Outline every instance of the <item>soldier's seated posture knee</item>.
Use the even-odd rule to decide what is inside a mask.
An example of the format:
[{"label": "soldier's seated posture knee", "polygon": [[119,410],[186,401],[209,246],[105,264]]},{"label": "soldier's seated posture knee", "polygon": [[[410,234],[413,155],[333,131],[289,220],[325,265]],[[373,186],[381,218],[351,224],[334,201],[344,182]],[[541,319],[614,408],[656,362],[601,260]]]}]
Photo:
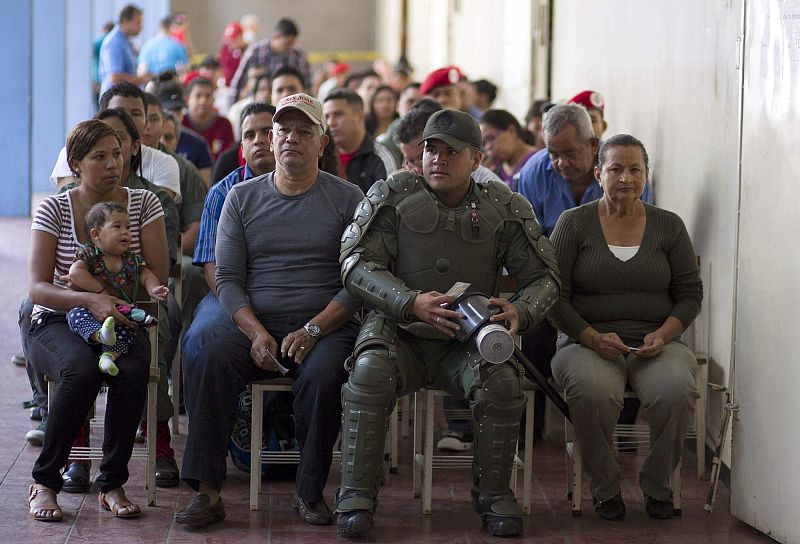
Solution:
[{"label": "soldier's seated posture knee", "polygon": [[338,527],[346,534],[361,534],[373,528],[372,513],[374,512],[379,484],[378,473],[383,456],[385,436],[391,411],[396,401],[396,379],[387,348],[370,348],[358,355],[353,363],[349,380],[342,389],[342,403],[343,407],[342,430],[343,435],[352,436],[358,434],[360,440],[355,440],[351,446],[342,450],[342,471],[344,484],[337,495]]}]

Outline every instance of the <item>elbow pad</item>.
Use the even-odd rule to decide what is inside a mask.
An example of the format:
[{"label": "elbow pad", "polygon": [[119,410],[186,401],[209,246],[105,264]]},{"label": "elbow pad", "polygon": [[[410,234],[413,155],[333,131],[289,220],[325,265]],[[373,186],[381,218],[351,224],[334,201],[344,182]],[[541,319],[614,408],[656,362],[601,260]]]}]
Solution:
[{"label": "elbow pad", "polygon": [[530,285],[521,290],[515,303],[522,303],[523,308],[517,308],[520,310],[524,309],[527,319],[527,323],[520,323],[520,329],[525,330],[537,324],[542,321],[549,310],[556,302],[560,294],[559,286],[555,278],[552,273],[540,281]]},{"label": "elbow pad", "polygon": [[414,320],[409,311],[418,292],[410,290],[384,267],[374,262],[360,262],[361,253],[352,253],[342,264],[342,277],[344,285],[350,295],[390,317],[400,322],[407,323]]}]

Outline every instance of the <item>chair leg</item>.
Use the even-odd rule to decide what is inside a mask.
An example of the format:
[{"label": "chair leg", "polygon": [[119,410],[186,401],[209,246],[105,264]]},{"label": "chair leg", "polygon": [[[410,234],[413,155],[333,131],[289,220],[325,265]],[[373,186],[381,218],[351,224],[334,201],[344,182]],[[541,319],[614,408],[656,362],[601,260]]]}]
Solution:
[{"label": "chair leg", "polygon": [[670,479],[670,484],[673,494],[673,516],[681,516],[682,514],[681,497],[682,491],[681,472],[682,464],[680,461]]},{"label": "chair leg", "polygon": [[704,364],[699,366],[697,374],[697,388],[700,396],[696,402],[696,431],[697,435],[696,442],[696,450],[698,479],[705,480],[705,458],[706,450],[705,446],[706,434],[706,409],[707,395],[708,373],[708,364]]},{"label": "chair leg", "polygon": [[[173,435],[179,435],[180,431],[179,424],[181,388],[180,380],[181,370],[181,344],[179,335],[179,340],[177,343],[177,348],[172,363],[171,373],[172,387],[173,416],[172,420],[171,429]],[[178,277],[175,280],[175,289],[174,296],[179,305],[182,298],[182,281],[179,273]]]},{"label": "chair leg", "polygon": [[402,416],[401,435],[404,439],[409,437],[411,421],[410,404],[410,395],[405,395],[402,399]]},{"label": "chair leg", "polygon": [[514,456],[512,460],[511,472],[510,476],[509,487],[516,497],[518,497],[517,483],[519,468],[521,462],[519,456],[519,440],[516,441],[515,447]]},{"label": "chair leg", "polygon": [[171,390],[171,394],[173,406],[173,415],[171,425],[171,431],[173,436],[180,435],[180,423],[179,419],[180,413],[181,383],[180,385],[181,365],[181,344],[179,340],[175,355],[172,362],[171,375],[172,386]]},{"label": "chair leg", "polygon": [[434,389],[429,389],[425,391],[426,399],[426,414],[424,452],[423,490],[422,494],[423,502],[423,514],[431,514],[432,477],[433,463],[433,450],[434,430],[435,406]]},{"label": "chair leg", "polygon": [[399,402],[396,402],[394,409],[390,417],[390,452],[389,472],[395,475],[398,471],[398,420]]},{"label": "chair leg", "polygon": [[413,496],[418,499],[421,495],[422,450],[422,434],[421,413],[424,402],[424,393],[418,390],[414,395],[413,447],[413,469],[412,482]]},{"label": "chair leg", "polygon": [[250,510],[258,510],[259,493],[261,481],[261,455],[263,423],[263,389],[256,385],[252,385],[251,424],[250,467]]},{"label": "chair leg", "polygon": [[573,441],[572,488],[572,515],[577,517],[581,515],[582,479],[582,461],[580,449],[576,441]]},{"label": "chair leg", "polygon": [[525,515],[531,514],[532,487],[533,475],[532,470],[533,446],[534,395],[535,391],[526,391],[526,426],[524,450],[523,511]]},{"label": "chair leg", "polygon": [[[147,419],[146,424],[147,434],[146,441],[147,451],[146,474],[146,487],[149,506],[156,506],[156,468],[157,406],[157,393],[159,374],[157,363],[158,359],[158,338],[157,327],[151,327],[149,332],[151,348],[150,361],[150,375],[148,383],[147,410]],[[158,312],[158,319],[166,318]]]},{"label": "chair leg", "polygon": [[572,515],[577,517],[581,515],[581,481],[582,475],[581,454],[580,449],[575,439],[573,427],[569,421],[565,419],[566,454],[567,474],[567,496],[572,505]]}]

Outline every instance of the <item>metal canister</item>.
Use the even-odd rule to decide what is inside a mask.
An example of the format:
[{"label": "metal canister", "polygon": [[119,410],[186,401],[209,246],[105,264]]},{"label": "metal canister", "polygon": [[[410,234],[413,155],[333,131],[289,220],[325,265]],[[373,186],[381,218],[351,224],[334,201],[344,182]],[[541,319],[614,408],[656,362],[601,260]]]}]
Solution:
[{"label": "metal canister", "polygon": [[495,323],[483,326],[476,334],[475,339],[478,350],[482,357],[487,361],[494,364],[502,363],[508,360],[512,355],[514,351],[514,342],[512,337],[508,330],[500,324]]}]

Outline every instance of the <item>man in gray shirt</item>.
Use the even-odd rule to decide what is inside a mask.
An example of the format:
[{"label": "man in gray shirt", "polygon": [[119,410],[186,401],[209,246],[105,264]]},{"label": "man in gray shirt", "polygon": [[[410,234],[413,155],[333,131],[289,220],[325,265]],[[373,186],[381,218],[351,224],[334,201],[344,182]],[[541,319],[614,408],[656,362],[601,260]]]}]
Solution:
[{"label": "man in gray shirt", "polygon": [[216,246],[216,279],[219,302],[239,328],[221,334],[190,364],[185,365],[184,372],[189,431],[181,476],[197,493],[187,507],[175,515],[177,522],[194,528],[225,519],[225,510],[219,495],[225,475],[226,444],[233,428],[238,395],[253,381],[280,376],[284,369],[293,378],[294,408],[297,436],[301,451],[293,507],[305,522],[322,525],[333,522],[322,494],[332,461],[332,450],[339,431],[341,413],[340,390],[347,377],[343,362],[351,355],[358,328],[352,317],[358,306],[343,288],[339,273],[339,240],[364,195],[357,186],[319,170],[316,164],[327,142],[322,107],[317,100],[303,93],[286,97],[278,103],[269,140],[276,159],[276,171],[235,185],[226,198],[218,226]]}]

